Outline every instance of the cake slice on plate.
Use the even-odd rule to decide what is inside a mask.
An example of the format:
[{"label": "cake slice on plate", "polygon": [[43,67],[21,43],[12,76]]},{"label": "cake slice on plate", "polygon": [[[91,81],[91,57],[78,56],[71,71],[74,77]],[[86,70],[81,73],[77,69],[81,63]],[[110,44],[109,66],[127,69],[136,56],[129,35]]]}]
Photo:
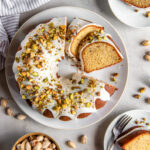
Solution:
[{"label": "cake slice on plate", "polygon": [[136,126],[134,127],[133,127],[129,129],[120,135],[120,136],[117,141],[117,142],[122,149],[123,150],[150,150],[150,130],[145,127],[140,126]]},{"label": "cake slice on plate", "polygon": [[121,0],[129,4],[139,8],[145,8],[150,7],[150,0]]}]

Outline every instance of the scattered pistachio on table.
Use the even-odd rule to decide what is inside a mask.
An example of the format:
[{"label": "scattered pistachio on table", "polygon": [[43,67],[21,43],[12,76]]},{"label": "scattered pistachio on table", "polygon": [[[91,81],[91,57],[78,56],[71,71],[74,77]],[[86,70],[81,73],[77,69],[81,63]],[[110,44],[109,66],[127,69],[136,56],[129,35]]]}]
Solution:
[{"label": "scattered pistachio on table", "polygon": [[149,54],[145,54],[144,57],[145,60],[150,62],[150,55]]},{"label": "scattered pistachio on table", "polygon": [[150,104],[150,97],[148,98],[147,99],[147,103]]},{"label": "scattered pistachio on table", "polygon": [[2,99],[1,102],[1,106],[4,108],[8,107],[7,106],[7,100],[6,99]]},{"label": "scattered pistachio on table", "polygon": [[147,51],[146,54],[149,55],[150,55],[150,51]]},{"label": "scattered pistachio on table", "polygon": [[9,107],[7,108],[6,109],[6,114],[9,116],[14,116],[13,110]]},{"label": "scattered pistachio on table", "polygon": [[75,149],[76,148],[76,144],[72,141],[68,140],[70,141],[67,141],[67,145],[71,148]]},{"label": "scattered pistachio on table", "polygon": [[145,15],[146,17],[150,17],[150,11],[147,11]]},{"label": "scattered pistachio on table", "polygon": [[26,115],[22,114],[18,114],[16,117],[16,119],[20,120],[24,120],[28,117]]},{"label": "scattered pistachio on table", "polygon": [[86,144],[87,142],[87,136],[86,135],[82,135],[80,138],[80,141],[82,144]]},{"label": "scattered pistachio on table", "polygon": [[134,94],[133,97],[137,99],[140,99],[141,96],[138,94]]},{"label": "scattered pistachio on table", "polygon": [[137,9],[135,9],[135,12],[139,12],[139,10]]},{"label": "scattered pistachio on table", "polygon": [[144,93],[146,89],[145,87],[141,88],[139,90],[140,93]]},{"label": "scattered pistachio on table", "polygon": [[11,107],[7,107],[8,103],[6,99],[4,98],[3,97],[0,101],[0,106],[2,106],[5,110],[7,115],[10,116],[15,116],[16,119],[20,120],[24,120],[28,117],[26,115],[22,114],[20,114],[14,115],[14,113]]},{"label": "scattered pistachio on table", "polygon": [[144,40],[144,42],[143,40],[141,44],[144,46],[149,46],[150,44],[150,40]]}]

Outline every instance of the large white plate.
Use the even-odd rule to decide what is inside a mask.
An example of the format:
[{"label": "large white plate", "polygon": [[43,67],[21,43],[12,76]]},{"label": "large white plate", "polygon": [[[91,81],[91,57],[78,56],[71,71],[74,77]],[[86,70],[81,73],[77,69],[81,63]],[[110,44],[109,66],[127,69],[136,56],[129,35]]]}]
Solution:
[{"label": "large white plate", "polygon": [[[8,86],[12,95],[12,96],[21,109],[32,118],[42,124],[50,127],[62,129],[75,129],[85,127],[95,123],[95,122],[99,121],[104,118],[104,117],[110,113],[119,100],[124,90],[125,84],[126,84],[128,68],[127,59],[125,48],[123,43],[120,37],[116,31],[109,22],[99,15],[95,13],[85,9],[74,7],[56,7],[58,8],[54,8],[46,10],[34,16],[24,23],[18,31],[12,41],[8,52],[6,63],[6,75]],[[116,42],[120,49],[122,54],[123,54],[124,58],[123,62],[121,63],[105,69],[91,73],[89,75],[99,79],[101,79],[107,82],[110,82],[110,74],[114,72],[118,72],[119,73],[118,82],[119,83],[115,84],[119,89],[114,95],[111,100],[111,101],[106,104],[106,106],[90,116],[84,119],[73,120],[68,122],[64,122],[59,120],[46,118],[39,113],[32,109],[27,105],[25,101],[22,100],[17,87],[16,84],[12,70],[12,66],[14,59],[15,54],[20,43],[28,32],[34,27],[38,24],[47,20],[48,20],[53,17],[59,17],[61,16],[67,16],[69,21],[75,17],[79,17],[102,25],[105,27],[106,32],[110,33],[113,37],[114,41]],[[68,64],[64,62],[63,68],[67,68],[68,71],[73,71],[75,70],[70,70],[68,66],[64,66]],[[66,75],[67,75],[65,70],[65,73],[62,68],[59,70]]]},{"label": "large white plate", "polygon": [[145,15],[146,11],[150,10],[150,8],[145,9],[141,8],[136,8],[140,11],[136,12],[135,11],[135,7],[130,6],[122,1],[123,0],[108,0],[109,5],[111,9],[114,14],[119,20],[125,24],[126,24],[133,27],[140,28],[146,28],[150,27],[150,18],[145,17]]},{"label": "large white plate", "polygon": [[[125,128],[124,131],[134,126],[136,126],[135,121],[136,120],[137,120],[141,121],[143,117],[146,118],[146,122],[150,122],[150,111],[137,109],[138,110],[134,110],[128,111],[126,112],[121,114],[114,119],[110,124],[107,129],[104,137],[104,150],[107,150],[108,146],[110,146],[112,142],[113,138],[112,137],[112,130],[115,125],[120,118],[125,114],[126,114],[132,117],[132,119],[129,123]],[[114,150],[121,150],[121,149],[116,143],[113,149]]]}]

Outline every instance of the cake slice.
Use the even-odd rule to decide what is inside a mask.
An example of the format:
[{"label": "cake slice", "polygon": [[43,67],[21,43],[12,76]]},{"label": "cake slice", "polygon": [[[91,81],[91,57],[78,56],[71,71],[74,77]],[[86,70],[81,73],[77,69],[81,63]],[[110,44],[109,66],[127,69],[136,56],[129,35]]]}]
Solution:
[{"label": "cake slice", "polygon": [[71,49],[72,49],[72,44],[79,31],[81,30],[81,28],[90,23],[89,21],[78,18],[74,18],[69,25],[67,30],[66,45],[66,49],[65,51],[68,56],[72,58],[73,56],[74,58],[75,54]]},{"label": "cake slice", "polygon": [[117,142],[122,149],[123,150],[150,150],[150,130],[146,129],[145,127],[137,126],[135,127],[133,127],[129,129],[120,135],[120,136],[117,141]]},{"label": "cake slice", "polygon": [[118,63],[122,61],[123,57],[121,54],[119,49],[114,42],[109,34],[105,33],[104,34],[104,31],[99,32],[95,31],[89,34],[80,42],[78,50],[80,57],[81,64],[82,70],[88,73],[93,71],[101,69],[106,67],[111,66]]},{"label": "cake slice", "polygon": [[93,24],[90,22],[82,19],[76,18],[74,19],[73,20],[69,26],[67,34],[67,41],[66,46],[67,44],[66,48],[67,54],[69,54],[71,56],[77,58],[75,59],[79,59],[78,47],[82,39],[83,39],[90,33],[94,31],[100,31],[104,29],[104,27],[98,26],[95,24]]},{"label": "cake slice", "polygon": [[121,0],[129,4],[139,8],[145,8],[150,7],[150,0]]},{"label": "cake slice", "polygon": [[96,24],[91,24],[84,26],[78,33],[74,39],[71,45],[71,52],[78,60],[79,58],[79,53],[78,48],[81,41],[90,33],[95,31],[100,32],[104,29],[103,27],[95,25]]}]

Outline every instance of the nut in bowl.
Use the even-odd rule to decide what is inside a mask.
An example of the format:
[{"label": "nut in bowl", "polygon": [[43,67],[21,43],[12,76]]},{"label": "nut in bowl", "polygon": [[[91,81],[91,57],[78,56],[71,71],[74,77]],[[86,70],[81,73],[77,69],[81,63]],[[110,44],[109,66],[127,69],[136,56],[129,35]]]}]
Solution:
[{"label": "nut in bowl", "polygon": [[52,138],[47,135],[43,133],[39,133],[35,132],[34,133],[30,133],[23,136],[17,140],[12,149],[13,150],[60,150],[59,146],[58,145]]}]

